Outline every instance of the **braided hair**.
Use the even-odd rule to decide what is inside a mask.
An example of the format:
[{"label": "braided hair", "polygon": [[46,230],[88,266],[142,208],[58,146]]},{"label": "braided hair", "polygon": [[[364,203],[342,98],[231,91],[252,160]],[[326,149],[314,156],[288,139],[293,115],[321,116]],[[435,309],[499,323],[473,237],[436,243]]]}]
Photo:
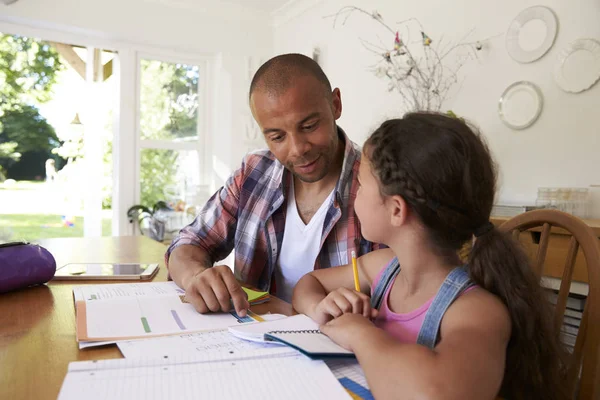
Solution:
[{"label": "braided hair", "polygon": [[364,154],[369,160],[379,184],[382,197],[400,195],[423,224],[429,241],[436,254],[449,260],[456,260],[457,253],[474,235],[478,236],[468,257],[468,269],[471,279],[478,285],[499,297],[506,306],[511,317],[512,331],[508,347],[502,394],[510,399],[567,399],[564,388],[565,354],[553,323],[551,308],[523,250],[510,236],[493,228],[489,222],[496,189],[496,168],[485,142],[479,133],[461,120],[440,114],[419,112],[407,114],[403,118],[386,121],[369,137],[364,146]]}]

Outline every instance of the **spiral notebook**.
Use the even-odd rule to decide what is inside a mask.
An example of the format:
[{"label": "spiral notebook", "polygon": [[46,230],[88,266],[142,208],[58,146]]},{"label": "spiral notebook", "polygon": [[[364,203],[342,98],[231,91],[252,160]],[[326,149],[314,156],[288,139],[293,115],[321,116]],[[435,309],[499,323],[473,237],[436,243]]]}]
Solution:
[{"label": "spiral notebook", "polygon": [[293,348],[314,359],[325,358],[354,357],[353,353],[338,345],[320,331],[318,326],[314,321],[304,314],[299,314],[294,316],[274,321],[247,324],[244,326],[237,326],[228,328],[229,332],[237,337],[242,339],[260,342],[274,342],[284,344]]}]

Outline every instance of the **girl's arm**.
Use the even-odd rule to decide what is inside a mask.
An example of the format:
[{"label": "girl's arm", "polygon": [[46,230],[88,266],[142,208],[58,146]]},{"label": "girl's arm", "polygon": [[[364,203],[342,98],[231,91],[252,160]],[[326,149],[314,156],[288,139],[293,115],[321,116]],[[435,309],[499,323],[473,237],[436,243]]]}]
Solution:
[{"label": "girl's arm", "polygon": [[394,256],[392,250],[388,249],[383,249],[368,253],[358,259],[358,263],[360,286],[362,295],[358,294],[355,289],[352,265],[347,265],[317,270],[305,275],[297,284],[294,290],[292,302],[294,309],[299,312],[307,315],[319,322],[326,322],[321,314],[317,315],[316,308],[329,294],[337,289],[346,288],[342,292],[346,297],[351,296],[354,300],[363,302],[370,294],[371,283],[377,274]]},{"label": "girl's arm", "polygon": [[401,343],[360,315],[345,315],[322,326],[321,330],[339,344],[354,351],[365,373],[374,397],[378,399],[493,399],[497,396],[503,378],[507,345],[510,337],[511,325],[507,309],[496,297],[480,289],[476,289],[460,297],[448,310],[441,324],[441,340],[433,351],[421,345]]}]

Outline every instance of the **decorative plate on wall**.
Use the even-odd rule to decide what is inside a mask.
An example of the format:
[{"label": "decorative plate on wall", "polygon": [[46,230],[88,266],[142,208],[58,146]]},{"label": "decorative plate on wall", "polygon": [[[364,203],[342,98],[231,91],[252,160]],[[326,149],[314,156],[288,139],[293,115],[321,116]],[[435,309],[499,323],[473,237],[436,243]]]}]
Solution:
[{"label": "decorative plate on wall", "polygon": [[560,52],[554,72],[554,78],[559,87],[565,91],[574,93],[578,93],[586,90],[592,87],[600,78],[600,42],[594,39],[578,39],[570,44]]},{"label": "decorative plate on wall", "polygon": [[552,46],[555,40],[558,29],[558,24],[557,19],[554,13],[550,8],[542,6],[533,6],[522,11],[512,22],[506,34],[506,45],[509,55],[515,60],[521,63],[530,63],[542,57]]},{"label": "decorative plate on wall", "polygon": [[501,119],[506,125],[513,129],[518,130],[524,129],[532,125],[538,118],[541,113],[543,105],[543,98],[540,89],[533,83],[526,81],[520,81],[512,84],[506,89],[500,98],[498,112]]}]

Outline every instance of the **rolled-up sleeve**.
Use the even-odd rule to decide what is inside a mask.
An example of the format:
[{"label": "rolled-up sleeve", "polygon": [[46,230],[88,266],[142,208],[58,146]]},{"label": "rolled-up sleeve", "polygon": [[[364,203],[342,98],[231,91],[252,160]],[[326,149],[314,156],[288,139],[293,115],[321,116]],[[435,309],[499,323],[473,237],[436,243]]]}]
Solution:
[{"label": "rolled-up sleeve", "polygon": [[228,179],[224,186],[219,189],[209,200],[192,223],[181,229],[168,248],[164,258],[168,269],[169,257],[173,250],[182,245],[195,245],[206,251],[213,262],[223,259],[231,252],[234,246],[234,242],[240,198],[240,190],[243,184],[245,163],[243,163],[240,169],[236,170]]}]

